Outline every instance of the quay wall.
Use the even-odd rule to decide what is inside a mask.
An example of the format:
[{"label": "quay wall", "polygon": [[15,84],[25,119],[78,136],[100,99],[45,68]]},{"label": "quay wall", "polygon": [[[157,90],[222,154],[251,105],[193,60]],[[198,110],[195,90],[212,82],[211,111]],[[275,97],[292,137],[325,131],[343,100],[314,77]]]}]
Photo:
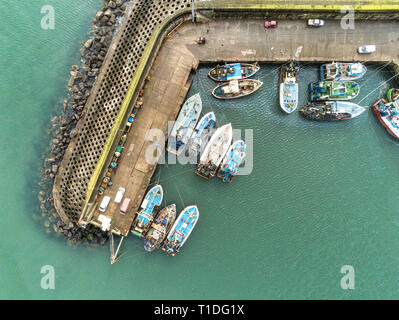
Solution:
[{"label": "quay wall", "polygon": [[[71,139],[55,178],[53,193],[55,208],[64,222],[77,222],[81,214],[95,195],[95,191],[112,155],[111,151],[115,147],[120,129],[135,104],[140,90],[143,85],[151,64],[159,49],[166,34],[191,13],[191,0],[171,0],[135,1],[131,0],[127,9],[121,27],[113,39],[96,82],[93,87],[84,109],[83,115],[76,127],[76,135]],[[195,1],[195,7],[199,19],[250,17],[276,17],[280,19],[306,19],[310,17],[337,19],[342,16],[341,8],[349,2],[338,0],[328,4],[323,1],[311,1],[307,4],[303,1],[255,1],[217,0],[213,1]],[[394,20],[399,19],[399,1],[351,1],[355,10],[355,17],[362,19],[385,19]]]}]

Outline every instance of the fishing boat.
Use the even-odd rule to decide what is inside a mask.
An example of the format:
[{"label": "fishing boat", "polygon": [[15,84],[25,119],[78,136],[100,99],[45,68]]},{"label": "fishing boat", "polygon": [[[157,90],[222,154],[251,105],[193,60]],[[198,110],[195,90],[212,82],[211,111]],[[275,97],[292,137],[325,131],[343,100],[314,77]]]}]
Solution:
[{"label": "fishing boat", "polygon": [[216,117],[214,112],[209,112],[202,117],[195,128],[191,138],[191,144],[189,150],[189,154],[194,157],[197,157],[204,148],[209,139],[211,133],[216,123]]},{"label": "fishing boat", "polygon": [[132,228],[132,233],[136,235],[141,237],[145,237],[145,236],[148,231],[160,205],[162,201],[163,197],[163,189],[161,185],[156,185],[148,191],[141,205],[142,210],[138,211],[136,218],[133,223]]},{"label": "fishing boat", "polygon": [[350,100],[354,98],[359,94],[360,90],[360,86],[356,82],[352,81],[322,81],[320,82],[314,82],[309,85],[309,97],[310,101],[321,100]]},{"label": "fishing boat", "polygon": [[198,175],[208,180],[214,177],[220,164],[227,152],[231,144],[232,138],[232,127],[230,123],[217,129],[210,139],[203,152],[200,158],[200,162],[197,164],[195,172]]},{"label": "fishing boat", "polygon": [[249,79],[242,80],[233,80],[219,85],[213,89],[212,94],[215,98],[226,100],[231,99],[243,97],[255,92],[262,86],[263,82],[257,80]]},{"label": "fishing boat", "polygon": [[399,104],[399,99],[394,102],[389,102],[381,97],[372,107],[372,108],[379,120],[389,133],[394,137],[399,139],[399,114],[398,110]]},{"label": "fishing boat", "polygon": [[170,230],[176,218],[176,204],[171,204],[162,209],[157,216],[151,226],[144,240],[144,247],[145,251],[150,252],[155,251],[153,250],[158,249]]},{"label": "fishing boat", "polygon": [[195,127],[200,115],[202,108],[202,103],[201,98],[199,92],[188,99],[183,105],[178,117],[175,122],[168,139],[168,145],[167,150],[171,153],[178,155],[182,153],[186,146],[188,141],[192,135]]},{"label": "fishing boat", "polygon": [[162,246],[162,250],[172,256],[175,256],[180,250],[189,237],[197,222],[199,217],[199,211],[196,205],[185,207],[174,223],[164,242]]},{"label": "fishing boat", "polygon": [[282,65],[280,69],[280,85],[279,89],[280,97],[280,106],[284,112],[289,114],[293,112],[297,108],[298,102],[298,91],[297,74],[299,69],[299,65],[294,59],[288,63]]},{"label": "fishing boat", "polygon": [[235,176],[237,175],[239,167],[245,157],[246,146],[243,140],[238,140],[233,143],[229,149],[219,169],[217,176],[225,182],[232,182]]},{"label": "fishing boat", "polygon": [[360,79],[367,71],[366,65],[358,62],[354,63],[350,63],[334,62],[333,63],[323,64],[321,67],[321,81],[336,80],[343,80],[343,81]]},{"label": "fishing boat", "polygon": [[308,119],[314,120],[327,121],[342,120],[351,119],[356,117],[363,113],[366,109],[365,108],[353,103],[345,101],[328,101],[324,102],[315,102],[309,103],[301,109],[301,113]]},{"label": "fishing boat", "polygon": [[258,64],[232,63],[233,64],[218,65],[214,68],[209,71],[208,76],[215,81],[225,81],[245,79],[250,77],[254,75],[260,68]]},{"label": "fishing boat", "polygon": [[388,90],[387,95],[388,102],[392,102],[398,99],[399,97],[399,89],[393,88],[392,88]]}]

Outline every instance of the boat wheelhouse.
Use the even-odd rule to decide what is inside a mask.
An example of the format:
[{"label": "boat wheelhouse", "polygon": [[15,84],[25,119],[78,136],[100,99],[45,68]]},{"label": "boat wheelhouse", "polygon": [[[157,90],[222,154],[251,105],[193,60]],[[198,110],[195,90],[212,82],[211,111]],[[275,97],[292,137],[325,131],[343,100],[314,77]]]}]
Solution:
[{"label": "boat wheelhouse", "polygon": [[158,208],[161,204],[163,197],[163,189],[161,185],[156,185],[148,191],[141,205],[141,209],[138,213],[132,225],[132,230],[131,228],[132,233],[140,237],[144,237],[148,231],[157,213]]}]

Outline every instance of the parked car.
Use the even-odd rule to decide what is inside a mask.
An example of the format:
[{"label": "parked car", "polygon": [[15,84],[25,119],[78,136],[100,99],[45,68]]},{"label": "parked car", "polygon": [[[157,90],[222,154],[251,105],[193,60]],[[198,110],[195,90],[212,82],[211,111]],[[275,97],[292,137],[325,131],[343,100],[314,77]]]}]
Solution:
[{"label": "parked car", "polygon": [[132,124],[134,120],[134,117],[130,116],[126,125],[130,127]]},{"label": "parked car", "polygon": [[363,45],[358,48],[358,53],[371,53],[376,51],[376,45]]},{"label": "parked car", "polygon": [[107,208],[111,198],[108,196],[104,196],[104,197],[100,205],[99,210],[101,212],[105,212]]},{"label": "parked car", "polygon": [[273,28],[277,27],[277,21],[271,20],[273,21],[266,21],[264,26],[266,27],[264,28]]},{"label": "parked car", "polygon": [[325,23],[325,21],[321,19],[308,19],[308,26],[319,27],[323,26]]},{"label": "parked car", "polygon": [[116,203],[120,203],[122,199],[125,192],[125,189],[122,187],[121,186],[118,190],[117,194],[116,194],[114,202]]},{"label": "parked car", "polygon": [[121,206],[120,210],[120,214],[122,215],[126,215],[127,212],[129,208],[131,201],[129,198],[125,198]]}]

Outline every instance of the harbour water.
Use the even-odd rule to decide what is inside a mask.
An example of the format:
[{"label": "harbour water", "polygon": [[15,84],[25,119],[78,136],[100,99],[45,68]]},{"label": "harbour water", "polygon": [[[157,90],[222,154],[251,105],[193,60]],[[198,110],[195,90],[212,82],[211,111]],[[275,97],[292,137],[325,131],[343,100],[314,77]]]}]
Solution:
[{"label": "harbour water", "polygon": [[[108,246],[72,246],[53,234],[47,235],[38,218],[40,214],[37,185],[42,158],[49,141],[47,133],[51,117],[61,112],[70,66],[79,63],[79,47],[86,40],[92,18],[101,6],[102,0],[75,1],[49,0],[36,2],[3,0],[0,5],[0,67],[2,116],[0,120],[1,151],[0,158],[1,184],[0,299],[245,299],[364,299],[397,297],[399,232],[398,181],[399,142],[390,137],[369,109],[356,119],[337,123],[319,123],[306,120],[297,112],[286,116],[278,105],[278,66],[264,66],[254,78],[264,82],[263,87],[251,96],[233,101],[222,101],[211,98],[211,90],[216,84],[206,76],[209,67],[201,67],[195,76],[188,96],[200,91],[203,102],[203,114],[212,110],[216,113],[218,127],[231,121],[234,129],[253,131],[253,168],[251,175],[237,177],[232,184],[224,184],[219,180],[206,181],[193,174],[193,165],[160,165],[152,181],[162,183],[166,203],[176,203],[179,213],[186,205],[197,204],[200,211],[199,222],[179,254],[172,258],[161,252],[145,253],[142,240],[132,235],[124,241],[120,261],[110,266]],[[368,66],[369,70],[360,83],[362,93],[353,101],[368,107],[394,83],[381,84],[392,76],[389,72],[376,66]],[[304,63],[299,73],[300,107],[306,103],[308,82],[318,79],[318,66]],[[41,7],[47,4],[54,5],[56,16],[55,30],[40,29]],[[355,270],[355,290],[343,290],[340,285],[343,265],[352,265]],[[55,271],[55,290],[43,290],[40,285],[43,265],[52,265]]]}]

